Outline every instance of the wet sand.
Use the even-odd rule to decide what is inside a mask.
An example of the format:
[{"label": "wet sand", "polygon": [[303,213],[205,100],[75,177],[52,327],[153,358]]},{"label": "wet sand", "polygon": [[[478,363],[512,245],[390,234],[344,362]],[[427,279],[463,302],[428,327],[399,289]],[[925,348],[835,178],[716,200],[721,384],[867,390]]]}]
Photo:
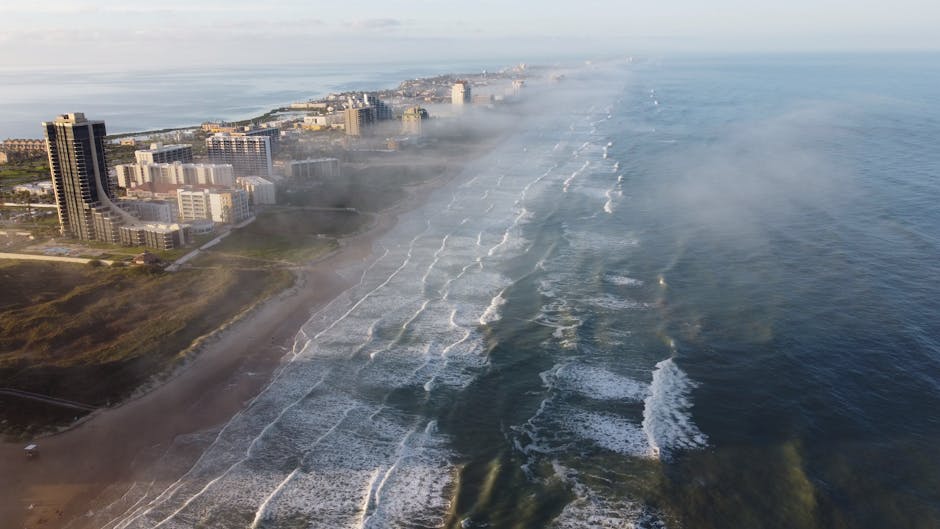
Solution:
[{"label": "wet sand", "polygon": [[110,504],[121,505],[121,496],[153,481],[153,488],[171,483],[189,468],[218,430],[268,383],[293,345],[297,332],[310,316],[356,282],[337,273],[371,259],[373,242],[394,225],[397,214],[420,205],[430,192],[452,179],[458,171],[453,169],[435,180],[412,188],[406,200],[378,216],[375,225],[367,232],[344,239],[339,250],[298,272],[299,278],[290,289],[276,295],[206,341],[197,356],[164,383],[141,396],[113,408],[98,411],[72,429],[40,439],[40,456],[29,461],[23,454],[24,443],[0,443],[0,526],[7,528],[83,528],[92,523],[85,514],[106,508]]}]

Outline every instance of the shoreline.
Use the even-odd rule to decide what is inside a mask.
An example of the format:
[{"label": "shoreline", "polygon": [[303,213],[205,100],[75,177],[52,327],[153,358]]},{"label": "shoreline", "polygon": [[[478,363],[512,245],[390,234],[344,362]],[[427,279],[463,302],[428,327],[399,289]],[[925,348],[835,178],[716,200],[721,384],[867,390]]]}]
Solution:
[{"label": "shoreline", "polygon": [[[302,267],[291,286],[257,303],[190,345],[193,356],[164,377],[144,387],[117,406],[95,412],[62,430],[38,439],[40,458],[28,461],[22,454],[22,443],[0,442],[0,474],[8,478],[0,483],[0,518],[16,527],[83,527],[83,514],[120,501],[121,491],[146,476],[171,482],[183,474],[203,451],[194,440],[221,427],[270,384],[286,364],[298,333],[310,317],[355,285],[355,280],[344,278],[339,272],[365,264],[373,255],[374,243],[397,224],[398,217],[421,206],[433,192],[453,183],[469,163],[491,149],[489,144],[462,158],[433,179],[407,187],[404,199],[377,214],[370,229],[342,238],[338,249]],[[159,463],[169,456],[180,468],[164,469]]]}]

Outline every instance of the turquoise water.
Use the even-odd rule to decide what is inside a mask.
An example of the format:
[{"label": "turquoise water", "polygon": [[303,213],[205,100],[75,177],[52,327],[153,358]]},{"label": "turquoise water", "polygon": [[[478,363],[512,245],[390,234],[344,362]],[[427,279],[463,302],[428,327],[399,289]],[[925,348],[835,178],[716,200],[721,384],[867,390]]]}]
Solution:
[{"label": "turquoise water", "polygon": [[299,334],[287,366],[267,389],[219,432],[196,465],[177,483],[149,488],[142,483],[98,518],[109,527],[665,527],[728,528],[937,527],[940,523],[940,285],[937,264],[940,257],[940,101],[940,59],[935,56],[876,56],[673,59],[587,67],[570,72],[565,82],[527,93],[530,102],[511,137],[381,238],[371,259],[349,273],[359,284],[313,317]]}]

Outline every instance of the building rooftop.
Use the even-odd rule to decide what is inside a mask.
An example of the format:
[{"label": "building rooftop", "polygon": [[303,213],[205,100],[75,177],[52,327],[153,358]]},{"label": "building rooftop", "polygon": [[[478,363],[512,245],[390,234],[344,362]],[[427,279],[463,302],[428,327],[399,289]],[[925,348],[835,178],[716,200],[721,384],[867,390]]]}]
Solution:
[{"label": "building rooftop", "polygon": [[147,231],[158,233],[171,233],[174,231],[181,229],[181,225],[176,223],[143,222],[139,222],[128,226],[133,229],[143,229]]},{"label": "building rooftop", "polygon": [[72,113],[62,114],[56,117],[53,123],[62,124],[73,124],[84,123],[88,121],[85,117],[84,113],[78,112]]},{"label": "building rooftop", "polygon": [[304,163],[319,162],[334,161],[338,161],[338,158],[325,157],[321,158],[317,158],[301,160],[295,160],[290,162],[291,165],[296,164]]},{"label": "building rooftop", "polygon": [[149,149],[141,149],[135,152],[162,152],[176,150],[184,148],[191,148],[191,145],[185,144],[176,144],[164,145],[158,142],[151,144]]},{"label": "building rooftop", "polygon": [[241,182],[246,182],[251,183],[257,185],[274,185],[271,181],[259,176],[247,176],[243,177],[239,177],[237,180]]}]

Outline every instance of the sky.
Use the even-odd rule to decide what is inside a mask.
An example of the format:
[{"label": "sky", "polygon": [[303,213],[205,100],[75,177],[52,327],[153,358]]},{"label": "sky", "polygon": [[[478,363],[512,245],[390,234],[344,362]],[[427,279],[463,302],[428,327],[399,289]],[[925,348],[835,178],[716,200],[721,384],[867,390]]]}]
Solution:
[{"label": "sky", "polygon": [[536,1],[476,0],[463,2],[431,0],[346,0],[334,2],[287,0],[168,0],[145,2],[106,0],[0,0],[0,67],[109,66],[124,68],[306,62],[366,62],[413,57],[415,61],[483,58],[542,59],[554,55],[681,53],[940,50],[940,3],[935,0],[786,0],[771,2],[756,0],[620,0]]}]

